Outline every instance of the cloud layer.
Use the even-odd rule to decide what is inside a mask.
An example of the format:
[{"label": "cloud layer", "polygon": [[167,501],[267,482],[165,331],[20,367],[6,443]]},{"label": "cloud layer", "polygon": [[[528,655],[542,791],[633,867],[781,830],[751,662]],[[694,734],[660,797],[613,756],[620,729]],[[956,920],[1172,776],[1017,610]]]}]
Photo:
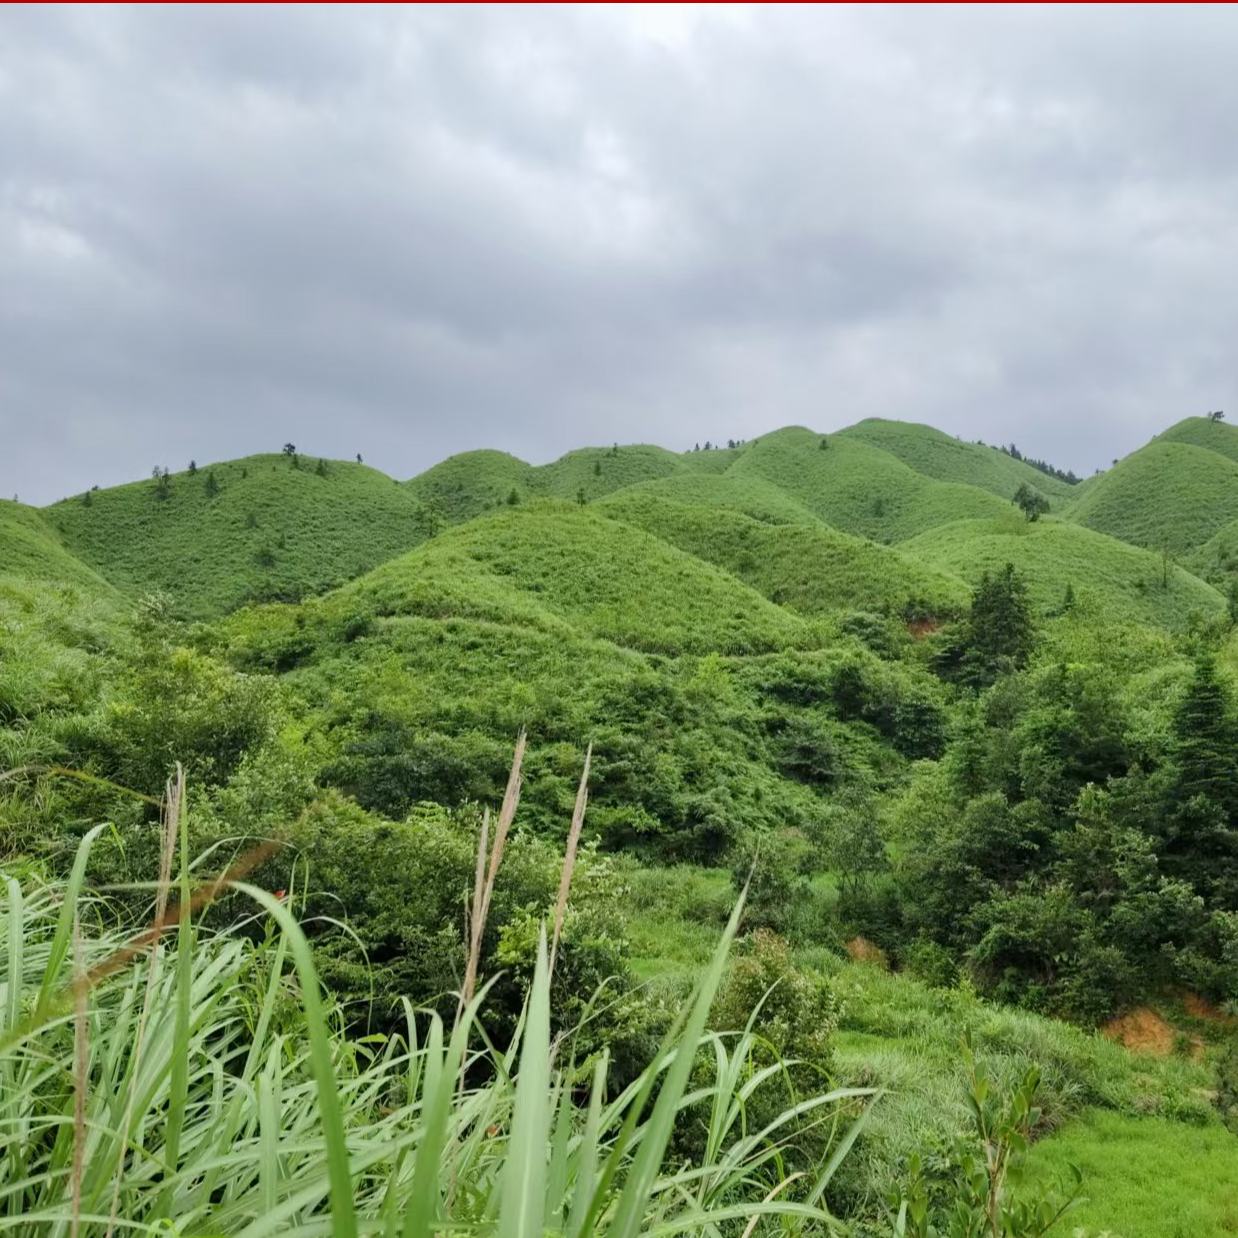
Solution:
[{"label": "cloud layer", "polygon": [[929,422],[964,437],[1009,442],[1081,472],[1106,463],[1180,417],[1235,404],[1238,285],[1238,13],[1236,9],[650,9],[7,9],[0,13],[0,492],[36,502],[186,463],[276,449],[289,438],[313,455],[354,455],[404,477],[455,451],[491,445],[540,461],[587,442],[652,441],[679,448],[802,422],[827,430],[873,414]]}]

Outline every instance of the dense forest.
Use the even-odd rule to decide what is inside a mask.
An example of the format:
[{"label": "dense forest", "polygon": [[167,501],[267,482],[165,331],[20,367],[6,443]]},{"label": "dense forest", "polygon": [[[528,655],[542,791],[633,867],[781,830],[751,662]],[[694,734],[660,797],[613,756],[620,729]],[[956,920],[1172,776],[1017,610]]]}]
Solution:
[{"label": "dense forest", "polygon": [[[179,1233],[586,1233],[813,1234],[1221,1236],[1238,1223],[1238,431],[1216,416],[1186,419],[1096,477],[898,421],[865,421],[836,433],[794,428],[679,453],[650,446],[586,447],[540,467],[496,451],[467,452],[401,482],[366,464],[283,451],[173,470],[37,508],[0,502],[0,851],[8,888],[0,1117],[28,1123],[0,1154],[0,1211],[68,1229],[66,1197],[84,1234],[181,1218]],[[155,936],[125,945],[154,916]]]}]

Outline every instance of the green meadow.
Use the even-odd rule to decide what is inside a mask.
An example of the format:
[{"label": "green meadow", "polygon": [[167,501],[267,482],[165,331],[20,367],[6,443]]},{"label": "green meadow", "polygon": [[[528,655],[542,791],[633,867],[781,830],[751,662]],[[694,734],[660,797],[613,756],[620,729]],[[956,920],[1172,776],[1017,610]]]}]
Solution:
[{"label": "green meadow", "polygon": [[793,427],[727,446],[592,445],[536,466],[499,451],[468,451],[409,479],[292,450],[190,468],[69,497],[42,510],[0,502],[0,1225],[20,1234],[614,1235],[1223,1238],[1238,1225],[1238,430],[1193,417],[1086,482],[1048,462],[897,421],[866,421],[836,433]]}]

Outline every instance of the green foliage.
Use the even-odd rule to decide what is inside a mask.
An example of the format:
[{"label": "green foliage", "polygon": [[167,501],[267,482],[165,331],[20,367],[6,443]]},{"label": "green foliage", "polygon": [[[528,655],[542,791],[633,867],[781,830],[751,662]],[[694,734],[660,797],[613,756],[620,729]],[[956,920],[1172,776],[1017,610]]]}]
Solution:
[{"label": "green foliage", "polygon": [[13,583],[20,581],[55,581],[76,585],[102,595],[112,594],[113,590],[98,573],[72,554],[63,544],[53,523],[34,509],[9,500],[0,500],[0,579],[10,578]]},{"label": "green foliage", "polygon": [[[90,507],[67,501],[47,509],[45,518],[71,552],[120,589],[134,596],[156,590],[168,593],[188,618],[215,616],[250,600],[294,599],[338,585],[421,542],[434,531],[432,517],[410,492],[366,466],[339,462],[327,474],[273,467],[278,457],[258,456],[210,467],[205,485],[177,484],[163,472],[156,484],[157,504],[145,486],[133,485],[98,490]],[[287,545],[276,548],[269,539],[283,534]]]},{"label": "green foliage", "polygon": [[1072,496],[1073,489],[1069,484],[998,448],[961,441],[925,425],[869,418],[843,431],[844,437],[857,439],[890,453],[920,474],[939,481],[976,486],[1008,500],[1022,484],[1033,487],[1052,499]]},{"label": "green foliage", "polygon": [[993,574],[1012,562],[1026,579],[1032,604],[1043,614],[1058,608],[1069,586],[1082,613],[1096,622],[1128,621],[1184,630],[1196,614],[1219,617],[1224,612],[1224,600],[1216,590],[1180,567],[1170,568],[1168,589],[1161,586],[1163,565],[1159,555],[1052,517],[1030,524],[1009,511],[996,520],[965,521],[944,525],[909,540],[900,547],[904,554],[975,584],[983,573]]},{"label": "green foliage", "polygon": [[[882,542],[899,542],[938,525],[968,518],[996,516],[1007,509],[1004,501],[979,487],[936,481],[913,470],[891,453],[844,434],[836,435],[829,451],[822,452],[815,447],[817,436],[807,429],[791,428],[767,434],[744,449],[728,473],[742,478],[757,477],[778,486],[823,521],[842,530]],[[875,515],[874,500],[877,496],[885,500],[881,516]]]},{"label": "green foliage", "polygon": [[[1188,554],[1204,544],[1225,525],[1238,518],[1238,459],[1190,442],[1159,439],[1129,456],[1098,480],[1069,511],[1070,518],[1093,529],[1134,544],[1155,549],[1164,547],[1174,554]],[[1234,427],[1220,427],[1233,434]]]},{"label": "green foliage", "polygon": [[1001,1092],[985,1069],[978,1065],[970,1044],[963,1047],[967,1073],[967,1098],[971,1113],[971,1129],[959,1139],[945,1163],[927,1172],[919,1156],[912,1158],[908,1195],[901,1205],[894,1233],[900,1238],[1039,1238],[1061,1222],[1078,1195],[1082,1177],[1075,1171],[1073,1188],[1067,1192],[1044,1192],[1030,1196],[1013,1190],[1013,1184],[1042,1114],[1036,1102],[1041,1073],[1033,1065],[1008,1093]]},{"label": "green foliage", "polygon": [[1029,522],[1034,522],[1050,510],[1049,501],[1033,487],[1022,482],[1011,500],[1023,513]]},{"label": "green foliage", "polygon": [[[796,1224],[831,1225],[820,1201],[839,1158],[816,1165],[799,1200],[779,1199],[780,1138],[809,1111],[828,1118],[857,1096],[820,1092],[754,1131],[748,1125],[746,1088],[755,1041],[745,1037],[732,1050],[704,1031],[734,930],[733,919],[672,1028],[623,1093],[607,1097],[605,1059],[578,1074],[574,1045],[551,1039],[551,979],[542,935],[517,1042],[503,1055],[483,1040],[484,994],[449,1027],[408,1007],[405,1034],[350,1042],[320,988],[312,952],[290,909],[260,889],[244,887],[259,913],[259,938],[205,932],[185,915],[175,945],[132,947],[102,907],[81,896],[80,865],[66,887],[7,882],[0,940],[7,961],[5,1007],[0,1025],[0,1113],[10,1130],[0,1149],[0,1187],[24,1234],[103,1236],[118,1223],[168,1232],[402,1234],[425,1238],[445,1227],[471,1235],[531,1234],[549,1226],[566,1238],[656,1230],[706,1235],[737,1217],[784,1217]],[[712,1132],[703,1156],[687,1166],[666,1156],[697,1050],[716,1066],[694,1095]]]}]

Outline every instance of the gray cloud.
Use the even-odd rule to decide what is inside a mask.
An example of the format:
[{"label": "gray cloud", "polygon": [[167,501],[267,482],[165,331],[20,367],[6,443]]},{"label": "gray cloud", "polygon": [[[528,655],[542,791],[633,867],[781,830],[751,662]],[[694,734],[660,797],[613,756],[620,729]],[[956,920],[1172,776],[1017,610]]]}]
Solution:
[{"label": "gray cloud", "polygon": [[452,452],[487,444],[542,461],[581,443],[749,437],[793,421],[831,429],[870,414],[927,421],[965,437],[1007,441],[1081,471],[1107,462],[1182,416],[1236,403],[1238,172],[1231,119],[1238,114],[1238,13],[1231,9],[647,9],[7,9],[0,13],[0,491],[38,502],[175,465],[276,448],[289,437],[313,454],[353,455],[407,477]]}]

